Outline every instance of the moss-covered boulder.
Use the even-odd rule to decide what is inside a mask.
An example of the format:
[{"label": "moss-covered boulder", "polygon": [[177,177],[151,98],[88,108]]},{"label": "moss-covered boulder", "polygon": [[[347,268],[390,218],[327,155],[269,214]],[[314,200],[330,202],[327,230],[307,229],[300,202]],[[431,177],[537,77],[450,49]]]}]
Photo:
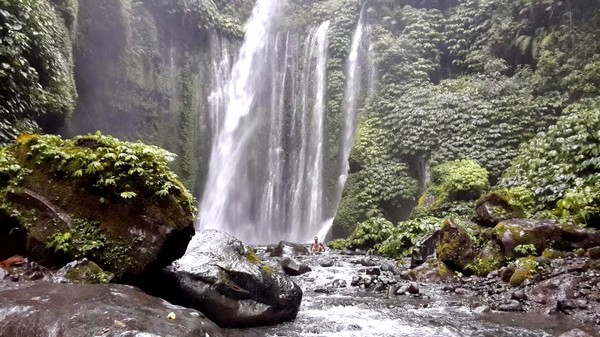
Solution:
[{"label": "moss-covered boulder", "polygon": [[523,284],[526,280],[531,279],[537,275],[538,271],[539,263],[532,257],[528,257],[526,258],[522,258],[516,261],[516,268],[514,272],[510,278],[509,283],[513,286],[519,286]]},{"label": "moss-covered boulder", "polygon": [[85,257],[95,262],[105,270],[114,273],[117,279],[132,278],[149,269],[163,267],[182,256],[194,231],[193,224],[195,212],[194,200],[167,166],[172,154],[159,148],[138,143],[122,142],[114,138],[98,134],[76,137],[71,140],[64,140],[57,136],[24,135],[14,144],[0,150],[0,201],[0,227],[9,226],[24,231],[25,249],[29,258],[47,265],[58,265]]},{"label": "moss-covered boulder", "polygon": [[600,231],[589,228],[583,228],[569,224],[563,224],[550,220],[510,219],[501,222],[493,228],[493,235],[502,248],[504,255],[510,258],[517,257],[522,257],[532,255],[542,255],[552,258],[551,254],[554,250],[563,251],[575,251],[588,249],[600,245]]},{"label": "moss-covered boulder", "polygon": [[89,284],[97,284],[108,283],[114,276],[110,273],[105,272],[95,263],[85,258],[69,263],[56,272],[53,276],[53,281],[56,283]]},{"label": "moss-covered boulder", "polygon": [[474,203],[489,187],[488,171],[473,160],[460,160],[456,161],[446,162],[433,167],[432,172],[432,182],[421,197],[418,205],[421,212],[428,211],[428,213],[438,216],[442,216],[448,213],[453,213],[461,215],[471,215]]},{"label": "moss-covered boulder", "polygon": [[455,219],[447,218],[442,225],[438,245],[436,249],[438,259],[446,264],[452,269],[460,271],[466,271],[468,266],[474,262],[477,255],[476,246],[478,231],[477,225],[461,222]]},{"label": "moss-covered boulder", "polygon": [[479,250],[478,254],[473,263],[471,263],[466,266],[466,270],[470,273],[480,276],[487,276],[491,272],[497,269],[503,265],[505,261],[505,257],[502,253],[500,246],[494,241],[490,240]]},{"label": "moss-covered boulder", "polygon": [[529,193],[524,189],[517,188],[513,189],[508,189],[496,190],[488,193],[478,199],[475,205],[475,213],[473,221],[482,226],[489,227],[493,227],[503,220],[519,218],[523,218],[527,216],[529,212],[533,210],[533,202]]}]

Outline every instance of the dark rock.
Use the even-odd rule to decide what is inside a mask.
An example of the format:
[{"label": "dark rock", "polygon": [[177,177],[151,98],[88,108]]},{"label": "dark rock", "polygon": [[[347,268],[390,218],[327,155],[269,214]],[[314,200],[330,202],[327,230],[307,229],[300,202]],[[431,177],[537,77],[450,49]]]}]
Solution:
[{"label": "dark rock", "polygon": [[516,269],[516,267],[512,264],[502,268],[499,272],[501,280],[504,282],[509,282],[514,273]]},{"label": "dark rock", "polygon": [[522,305],[519,301],[515,300],[510,300],[505,302],[501,303],[497,306],[496,310],[502,311],[515,312],[522,311],[524,310]]},{"label": "dark rock", "polygon": [[319,287],[314,290],[315,293],[328,294],[332,293],[333,291],[332,289],[321,287]]},{"label": "dark rock", "polygon": [[302,290],[287,275],[273,273],[271,269],[262,264],[256,255],[239,241],[226,233],[213,230],[208,230],[198,234],[193,238],[185,255],[147,282],[155,282],[147,285],[147,291],[160,296],[174,303],[199,310],[222,327],[243,327],[274,324],[294,319],[298,312],[302,297]]},{"label": "dark rock", "polygon": [[64,266],[53,275],[53,281],[57,283],[90,284],[107,283],[112,279],[113,275],[105,272],[95,263],[84,258],[80,260],[71,262]]},{"label": "dark rock", "polygon": [[[82,285],[40,283],[18,289],[0,290],[0,327],[0,337],[28,336],[45,337],[94,336],[173,336],[225,336],[219,328],[198,311],[172,305],[161,299],[150,296],[133,287],[115,284],[99,285]],[[171,313],[175,314],[174,321],[166,317]]]},{"label": "dark rock", "polygon": [[282,268],[285,273],[291,276],[298,276],[306,273],[312,270],[308,265],[300,263],[288,258],[287,258],[280,262]]},{"label": "dark rock", "polygon": [[332,286],[336,288],[345,288],[347,286],[347,282],[345,280],[337,279],[333,281]]},{"label": "dark rock", "polygon": [[309,251],[308,248],[301,244],[285,241],[281,241],[276,245],[268,248],[267,251],[271,257],[291,257],[299,255],[309,255]]},{"label": "dark rock", "polygon": [[350,262],[354,264],[359,264],[366,267],[371,267],[376,266],[378,265],[377,261],[367,258],[361,258],[363,259],[354,260]]},{"label": "dark rock", "polygon": [[440,230],[436,230],[431,233],[427,235],[419,242],[415,246],[412,253],[411,258],[410,269],[414,268],[426,262],[428,257],[435,254],[440,234]]},{"label": "dark rock", "polygon": [[574,300],[570,299],[562,299],[557,301],[557,309],[560,311],[564,312],[567,310],[575,309],[579,308],[579,307],[578,303]]},{"label": "dark rock", "polygon": [[520,301],[526,301],[528,298],[527,294],[522,290],[515,290],[511,295],[511,299],[517,300]]},{"label": "dark rock", "polygon": [[351,286],[358,286],[362,280],[362,278],[358,276],[353,276],[351,282]]},{"label": "dark rock", "polygon": [[592,259],[600,259],[600,246],[595,246],[597,247],[589,248],[587,251],[587,256]]},{"label": "dark rock", "polygon": [[[474,262],[476,255],[474,244],[471,240],[471,237],[463,225],[458,223],[451,219],[446,219],[442,225],[439,242],[436,250],[438,259],[445,263],[453,269],[465,270],[468,265]],[[476,227],[470,230],[477,231]],[[469,224],[465,224],[464,226],[469,226]]]},{"label": "dark rock", "polygon": [[368,275],[381,275],[381,271],[380,268],[367,268],[367,269],[363,271]]},{"label": "dark rock", "polygon": [[[183,255],[189,241],[193,235],[195,214],[187,204],[186,198],[182,192],[174,192],[171,197],[157,203],[154,198],[138,196],[130,199],[104,197],[104,203],[99,203],[99,194],[88,191],[71,180],[59,181],[54,173],[43,179],[44,174],[41,169],[38,175],[29,175],[34,178],[24,180],[21,188],[17,189],[10,199],[10,207],[16,211],[33,215],[33,221],[21,219],[21,228],[26,228],[25,243],[27,257],[44,265],[59,266],[82,255],[87,246],[96,246],[94,254],[99,257],[96,261],[104,270],[114,273],[117,279],[133,280],[148,271],[161,269]],[[58,255],[53,249],[46,249],[54,233],[69,233],[73,238],[65,251]],[[99,236],[82,235],[95,230],[102,232],[104,238],[101,242]]]},{"label": "dark rock", "polygon": [[7,271],[3,268],[0,268],[0,281],[4,280],[7,276],[8,275]]},{"label": "dark rock", "polygon": [[411,283],[410,283],[407,289],[407,291],[411,294],[418,294],[420,292],[419,285],[418,283],[413,282]]},{"label": "dark rock", "polygon": [[582,330],[575,328],[561,334],[559,337],[593,337],[593,336]]}]

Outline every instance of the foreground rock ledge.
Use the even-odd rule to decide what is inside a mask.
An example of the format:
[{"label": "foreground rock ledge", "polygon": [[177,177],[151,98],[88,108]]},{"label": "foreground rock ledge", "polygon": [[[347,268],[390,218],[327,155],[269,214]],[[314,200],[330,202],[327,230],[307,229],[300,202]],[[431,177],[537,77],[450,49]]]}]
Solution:
[{"label": "foreground rock ledge", "polygon": [[214,230],[207,230],[198,234],[192,239],[184,256],[165,269],[157,276],[152,278],[153,284],[146,290],[175,303],[199,310],[212,320],[222,327],[246,327],[275,324],[294,319],[298,312],[302,297],[302,290],[288,276],[273,272],[271,268],[262,264],[255,254],[239,240],[225,233]]},{"label": "foreground rock ledge", "polygon": [[[47,337],[100,336],[106,337],[127,336],[173,336],[194,337],[201,336],[219,337],[223,336],[221,329],[196,310],[188,309],[173,305],[161,299],[150,296],[133,287],[115,284],[107,285],[83,285],[39,283],[17,289],[0,289],[0,337],[30,336]],[[175,314],[174,319],[167,318],[171,312]]]}]

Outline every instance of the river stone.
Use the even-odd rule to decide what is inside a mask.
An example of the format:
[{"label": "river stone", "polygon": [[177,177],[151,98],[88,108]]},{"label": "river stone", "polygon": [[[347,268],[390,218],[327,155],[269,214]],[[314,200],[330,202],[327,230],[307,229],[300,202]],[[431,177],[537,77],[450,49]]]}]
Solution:
[{"label": "river stone", "polygon": [[587,254],[591,259],[600,259],[600,246],[596,246],[598,247],[595,247],[588,249]]},{"label": "river stone", "polygon": [[275,324],[294,319],[298,312],[302,297],[302,290],[287,275],[276,273],[261,263],[255,255],[242,242],[226,233],[214,230],[206,230],[194,236],[185,255],[150,280],[151,284],[146,284],[148,291],[174,303],[199,310],[212,320],[222,327],[246,327]]},{"label": "river stone", "polygon": [[[220,328],[198,311],[173,305],[161,299],[150,296],[135,287],[114,284],[98,285],[86,285],[38,283],[17,289],[0,289],[0,337],[30,336],[45,337],[104,336],[112,337],[123,336],[183,336],[187,337],[204,336],[218,337],[224,335]],[[172,321],[166,317],[173,312],[176,318]]]},{"label": "river stone", "polygon": [[575,294],[575,286],[580,283],[581,277],[568,274],[557,276],[541,282],[531,288],[528,295],[529,299],[534,301],[543,305],[548,305],[552,307],[556,307],[557,303],[562,300],[573,299]]},{"label": "river stone", "polygon": [[292,276],[298,276],[306,273],[312,270],[308,265],[301,263],[295,261],[289,258],[286,258],[280,262],[281,266],[286,274]]},{"label": "river stone", "polygon": [[294,243],[286,241],[280,241],[277,245],[268,247],[267,250],[271,257],[290,257],[300,255],[309,255],[309,250],[303,245],[298,243]]}]

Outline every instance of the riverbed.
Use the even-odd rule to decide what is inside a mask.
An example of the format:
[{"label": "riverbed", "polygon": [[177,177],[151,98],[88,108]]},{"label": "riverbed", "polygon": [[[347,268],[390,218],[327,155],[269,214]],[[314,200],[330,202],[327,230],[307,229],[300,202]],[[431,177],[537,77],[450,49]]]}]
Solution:
[{"label": "riverbed", "polygon": [[[227,331],[228,335],[234,337],[290,336],[337,337],[371,336],[384,337],[400,336],[439,337],[469,336],[488,337],[516,337],[557,336],[574,328],[579,328],[596,337],[600,336],[597,325],[582,324],[569,316],[558,313],[550,315],[537,312],[502,312],[490,310],[479,310],[483,307],[478,297],[452,294],[443,291],[443,285],[419,283],[419,294],[396,295],[387,291],[374,291],[363,286],[357,287],[351,285],[353,277],[364,275],[367,268],[357,261],[365,260],[365,256],[348,256],[330,252],[317,256],[304,256],[294,258],[312,267],[312,271],[293,279],[303,288],[303,301],[296,320],[275,326]],[[324,267],[320,265],[324,261],[333,262],[332,266]],[[374,261],[389,264],[393,262],[378,258]]]}]

